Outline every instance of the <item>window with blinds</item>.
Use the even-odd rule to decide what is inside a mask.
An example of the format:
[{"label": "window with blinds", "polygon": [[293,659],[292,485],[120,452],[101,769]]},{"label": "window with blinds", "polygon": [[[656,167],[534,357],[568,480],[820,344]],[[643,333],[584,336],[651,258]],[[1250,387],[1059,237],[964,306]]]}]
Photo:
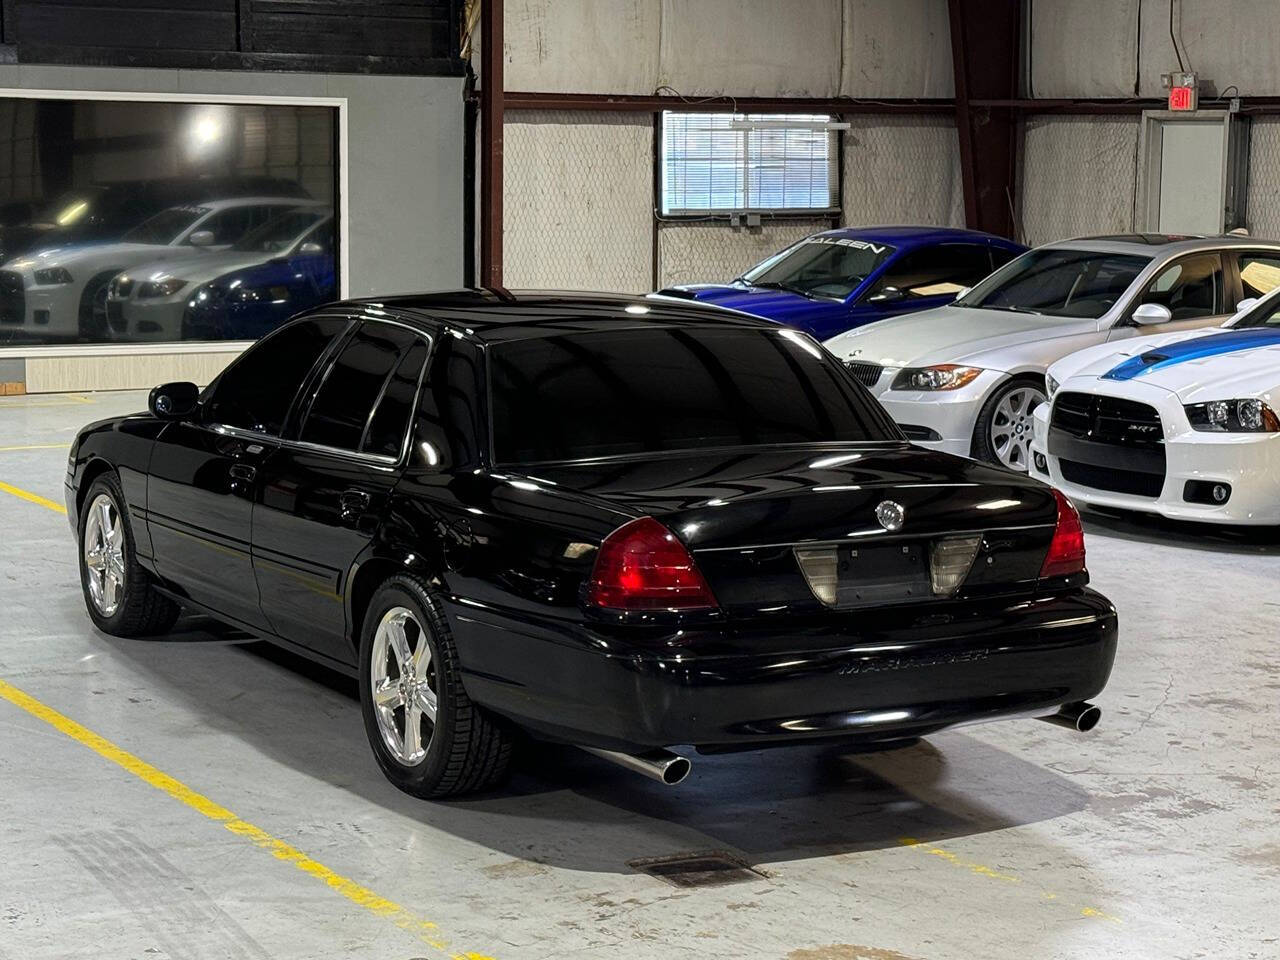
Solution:
[{"label": "window with blinds", "polygon": [[664,215],[690,215],[741,212],[835,211],[839,207],[838,134],[829,115],[697,113],[664,111],[663,116],[661,155],[661,210]]}]

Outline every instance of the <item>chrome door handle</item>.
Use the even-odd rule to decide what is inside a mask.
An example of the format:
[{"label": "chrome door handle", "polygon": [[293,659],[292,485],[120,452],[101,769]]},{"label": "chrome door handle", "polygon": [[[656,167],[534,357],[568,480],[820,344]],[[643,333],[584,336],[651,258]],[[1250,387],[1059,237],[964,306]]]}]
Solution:
[{"label": "chrome door handle", "polygon": [[229,470],[229,474],[232,480],[249,482],[253,480],[256,476],[256,468],[243,464],[233,464]]},{"label": "chrome door handle", "polygon": [[342,492],[339,500],[341,516],[344,520],[350,520],[367,510],[371,502],[371,495],[365,491],[351,489]]}]

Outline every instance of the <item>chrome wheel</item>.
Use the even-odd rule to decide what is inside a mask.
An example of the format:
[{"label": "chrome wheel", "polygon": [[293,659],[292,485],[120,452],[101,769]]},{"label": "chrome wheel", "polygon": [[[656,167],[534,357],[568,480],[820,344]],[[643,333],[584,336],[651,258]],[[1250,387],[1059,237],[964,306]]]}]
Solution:
[{"label": "chrome wheel", "polygon": [[112,617],[119,607],[126,581],[122,517],[112,497],[104,493],[96,496],[89,506],[84,528],[82,547],[90,598],[99,614],[105,617]]},{"label": "chrome wheel", "polygon": [[387,748],[398,761],[406,765],[418,764],[425,756],[434,730],[437,710],[437,676],[426,634],[413,612],[406,607],[394,607],[386,612],[379,623],[372,643],[370,681],[373,706],[381,736]]},{"label": "chrome wheel", "polygon": [[1011,470],[1027,473],[1030,457],[1030,449],[1033,433],[1033,412],[1046,398],[1044,391],[1038,387],[1028,385],[1014,388],[1001,397],[993,413],[989,429],[989,440],[991,449],[1000,463]]}]

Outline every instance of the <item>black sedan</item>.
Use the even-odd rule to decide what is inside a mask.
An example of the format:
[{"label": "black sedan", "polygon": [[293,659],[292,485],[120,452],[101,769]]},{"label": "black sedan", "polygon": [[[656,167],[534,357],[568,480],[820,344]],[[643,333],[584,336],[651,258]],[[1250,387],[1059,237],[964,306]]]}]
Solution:
[{"label": "black sedan", "polygon": [[500,781],[519,731],[579,745],[669,783],[683,778],[690,761],[666,748],[685,744],[705,753],[838,738],[853,746],[910,739],[958,723],[1028,715],[1089,727],[1114,657],[1118,623],[1111,603],[1087,587],[1083,535],[1075,508],[1047,485],[975,462],[914,447],[844,367],[806,335],[720,308],[655,298],[469,291],[327,305],[291,322],[246,351],[204,391],[180,382],[152,390],[149,413],[89,425],[73,444],[66,491],[89,616],[102,631],[119,636],[164,634],[186,606],[359,677],[366,731],[381,768],[398,787],[425,798],[476,790]]}]

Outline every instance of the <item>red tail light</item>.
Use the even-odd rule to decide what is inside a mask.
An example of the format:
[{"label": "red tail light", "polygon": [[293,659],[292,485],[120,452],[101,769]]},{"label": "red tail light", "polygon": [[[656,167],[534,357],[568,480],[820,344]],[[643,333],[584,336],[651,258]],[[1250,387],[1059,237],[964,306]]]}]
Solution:
[{"label": "red tail light", "polygon": [[1064,576],[1084,572],[1085,568],[1085,551],[1084,538],[1080,516],[1071,501],[1055,488],[1053,492],[1057,503],[1057,519],[1054,534],[1040,573],[1041,578]]},{"label": "red tail light", "polygon": [[595,606],[620,610],[689,610],[715,608],[716,600],[688,550],[670,530],[651,517],[643,517],[624,524],[605,538],[597,555],[589,584],[587,602]]}]

